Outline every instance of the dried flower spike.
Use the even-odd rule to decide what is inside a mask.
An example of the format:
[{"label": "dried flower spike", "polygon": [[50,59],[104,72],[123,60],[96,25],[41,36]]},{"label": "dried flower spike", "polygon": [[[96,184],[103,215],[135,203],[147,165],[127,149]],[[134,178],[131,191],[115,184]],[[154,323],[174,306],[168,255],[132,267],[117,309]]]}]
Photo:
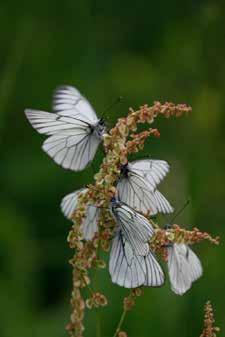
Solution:
[{"label": "dried flower spike", "polygon": [[205,305],[204,310],[205,313],[204,318],[204,326],[202,334],[201,333],[200,337],[216,337],[218,331],[219,333],[220,329],[221,328],[214,326],[215,321],[214,317],[213,308],[209,300]]}]

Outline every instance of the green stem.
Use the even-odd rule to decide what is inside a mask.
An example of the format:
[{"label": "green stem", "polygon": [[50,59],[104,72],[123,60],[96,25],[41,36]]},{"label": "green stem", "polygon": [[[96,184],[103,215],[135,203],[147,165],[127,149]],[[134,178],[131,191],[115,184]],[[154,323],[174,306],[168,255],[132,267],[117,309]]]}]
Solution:
[{"label": "green stem", "polygon": [[113,337],[117,337],[118,334],[124,321],[127,311],[127,310],[124,309],[122,313],[121,317],[116,330],[113,336]]}]

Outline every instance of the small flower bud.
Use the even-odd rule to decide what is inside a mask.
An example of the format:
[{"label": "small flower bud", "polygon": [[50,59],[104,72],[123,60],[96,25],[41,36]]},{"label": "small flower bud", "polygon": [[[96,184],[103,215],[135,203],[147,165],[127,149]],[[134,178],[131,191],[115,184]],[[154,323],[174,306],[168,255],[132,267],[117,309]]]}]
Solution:
[{"label": "small flower bud", "polygon": [[94,266],[94,267],[98,268],[103,269],[107,266],[106,265],[105,261],[100,259],[96,259],[93,264]]},{"label": "small flower bud", "polygon": [[139,297],[140,296],[143,294],[143,290],[140,288],[134,288],[132,291],[132,295],[135,296]]},{"label": "small flower bud", "polygon": [[94,302],[93,298],[90,298],[86,300],[86,306],[88,309],[92,309],[94,304]]},{"label": "small flower bud", "polygon": [[127,297],[125,297],[124,300],[124,310],[128,311],[131,310],[135,303],[135,299],[133,297],[129,296]]}]

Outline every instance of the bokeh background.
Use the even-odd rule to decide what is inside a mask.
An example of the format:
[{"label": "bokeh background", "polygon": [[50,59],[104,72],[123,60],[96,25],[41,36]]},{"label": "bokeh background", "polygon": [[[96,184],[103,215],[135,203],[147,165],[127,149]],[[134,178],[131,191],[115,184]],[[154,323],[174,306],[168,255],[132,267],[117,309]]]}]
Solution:
[{"label": "bokeh background", "polygon": [[[0,333],[1,337],[21,336],[26,337],[66,337],[64,329],[70,313],[71,270],[67,260],[73,255],[67,245],[66,238],[71,224],[62,216],[59,206],[62,196],[92,182],[93,173],[90,167],[80,173],[69,172],[56,165],[41,149],[43,138],[32,129],[24,115],[24,107],[50,110],[52,92],[59,84],[70,84],[79,88],[88,98],[99,114],[121,94],[124,98],[123,102],[107,112],[108,122],[111,127],[118,117],[126,114],[130,106],[135,108],[144,103],[150,104],[155,100],[189,103],[194,109],[189,117],[167,120],[160,118],[155,125],[161,132],[161,138],[149,140],[143,153],[139,154],[138,158],[150,155],[154,158],[167,160],[171,165],[171,172],[160,188],[178,210],[189,197],[192,203],[175,221],[189,228],[196,226],[224,239],[225,227],[224,205],[225,197],[225,153],[224,149],[225,133],[225,46],[224,41],[225,31],[224,6],[222,1],[127,1],[50,0],[46,1],[0,1],[0,139],[1,147],[0,176]],[[147,289],[127,318],[124,327],[130,337],[167,336],[197,337],[201,334],[204,303],[210,298],[215,307],[216,321],[222,329],[220,336],[225,336],[224,291],[225,281],[224,254],[224,242],[217,248],[205,242],[194,248],[200,257],[204,267],[204,275],[184,297],[177,296],[170,291],[168,282],[162,289]],[[102,319],[102,336],[111,337],[121,314],[123,298],[128,291],[111,284],[107,270],[99,272],[99,282],[101,289],[109,297],[109,307],[100,311]],[[92,311],[87,313],[86,326],[86,337],[95,337],[96,313]],[[102,160],[102,156],[99,152],[94,162],[96,172]],[[170,219],[161,218],[162,225]]]}]

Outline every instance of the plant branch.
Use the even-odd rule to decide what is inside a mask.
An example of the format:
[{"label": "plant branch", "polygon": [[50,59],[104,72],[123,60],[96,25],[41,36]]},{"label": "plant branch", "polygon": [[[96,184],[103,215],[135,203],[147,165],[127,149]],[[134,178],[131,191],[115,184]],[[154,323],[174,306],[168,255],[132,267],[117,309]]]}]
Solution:
[{"label": "plant branch", "polygon": [[115,332],[113,336],[113,337],[117,337],[119,332],[120,332],[121,328],[126,316],[127,310],[124,309],[123,311],[120,319]]}]

